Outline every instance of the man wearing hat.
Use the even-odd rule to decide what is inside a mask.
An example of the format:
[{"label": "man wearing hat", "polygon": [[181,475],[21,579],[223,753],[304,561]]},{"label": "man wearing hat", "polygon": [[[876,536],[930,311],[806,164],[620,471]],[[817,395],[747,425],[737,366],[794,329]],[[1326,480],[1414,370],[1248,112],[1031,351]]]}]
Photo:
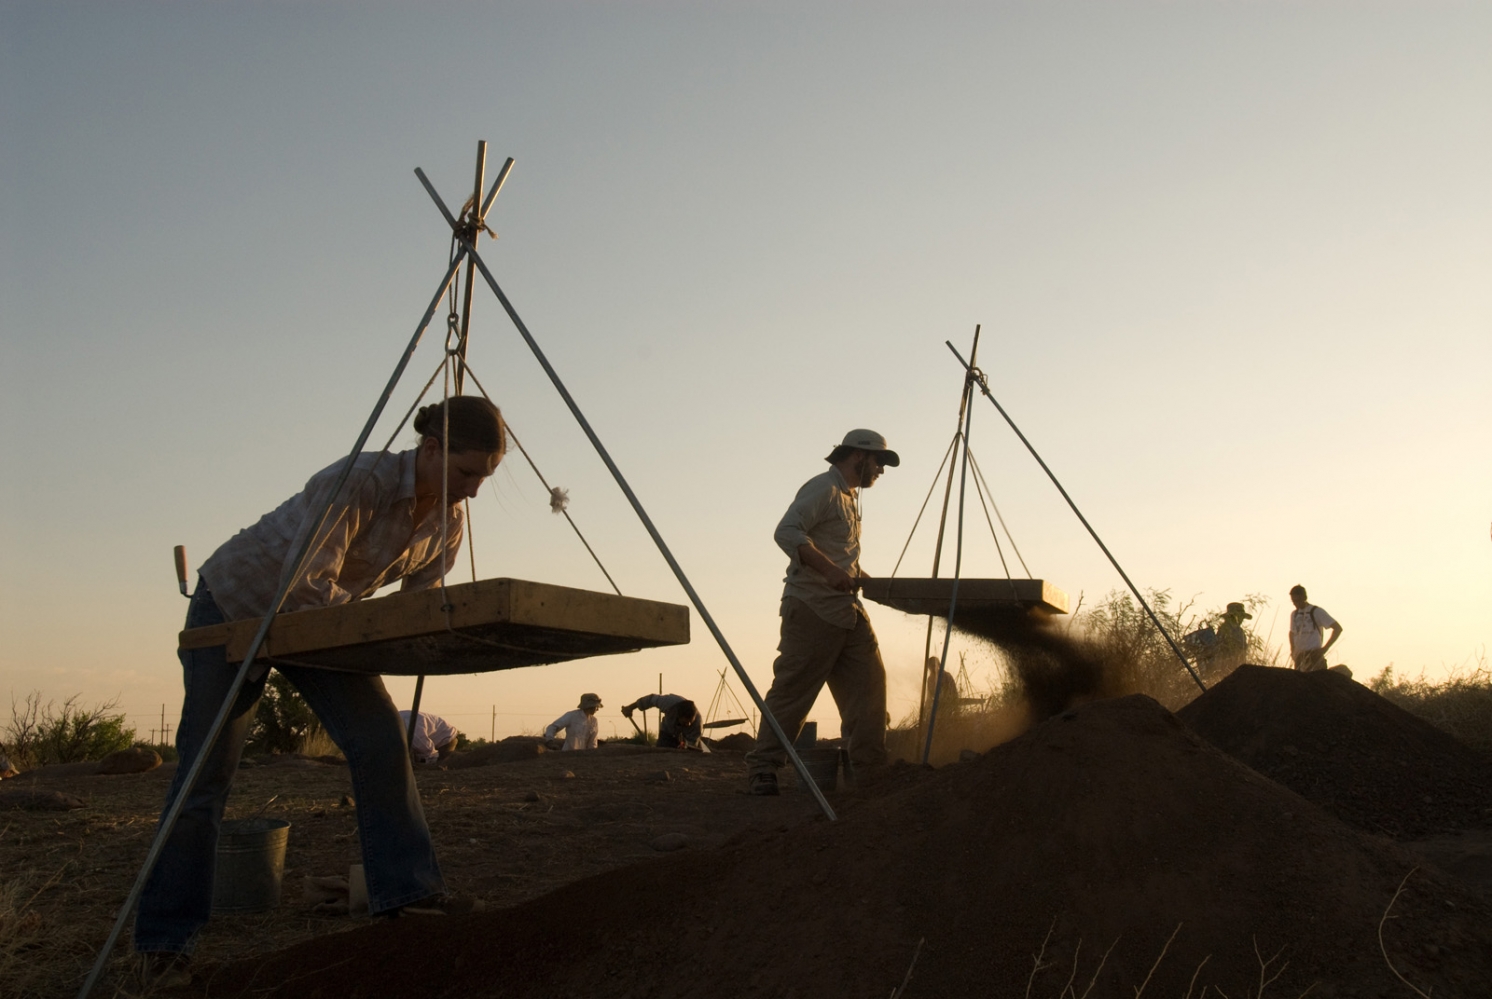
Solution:
[{"label": "man wearing hat", "polygon": [[[860,538],[859,491],[873,485],[886,466],[899,466],[899,457],[876,431],[853,429],[826,458],[831,467],[802,486],[774,532],[774,540],[790,558],[782,600],[779,651],[765,704],[789,737],[795,737],[826,682],[837,706],[852,768],[862,771],[886,763],[886,676],[874,633],[858,597]],[[755,748],[746,755],[753,794],[778,794],[777,771],[786,763],[786,751],[768,724],[761,724]]]},{"label": "man wearing hat", "polygon": [[1243,663],[1246,657],[1247,647],[1247,637],[1240,622],[1253,618],[1241,602],[1229,602],[1217,630],[1217,640],[1214,661],[1215,666],[1224,671],[1230,671]]},{"label": "man wearing hat", "polygon": [[597,749],[599,725],[595,715],[602,704],[601,698],[596,693],[583,693],[577,708],[566,713],[549,725],[543,734],[546,740],[557,741],[558,731],[566,731],[566,737],[560,749],[565,750]]}]

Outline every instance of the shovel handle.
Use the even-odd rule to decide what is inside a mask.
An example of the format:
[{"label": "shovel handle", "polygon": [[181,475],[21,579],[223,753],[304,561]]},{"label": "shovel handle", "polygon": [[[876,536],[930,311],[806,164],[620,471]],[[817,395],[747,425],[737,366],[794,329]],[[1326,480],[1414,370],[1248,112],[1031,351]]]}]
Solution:
[{"label": "shovel handle", "polygon": [[187,564],[186,551],[184,545],[178,545],[173,548],[174,559],[179,588],[182,596],[189,596],[187,580]]}]

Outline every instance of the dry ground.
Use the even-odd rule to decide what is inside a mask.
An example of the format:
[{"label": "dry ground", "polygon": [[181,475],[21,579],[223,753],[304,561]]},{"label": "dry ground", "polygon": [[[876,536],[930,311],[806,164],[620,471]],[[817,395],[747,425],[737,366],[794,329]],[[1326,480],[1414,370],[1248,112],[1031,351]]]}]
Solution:
[{"label": "dry ground", "polygon": [[[684,833],[690,850],[717,846],[744,829],[792,825],[817,813],[810,796],[787,786],[779,799],[760,799],[745,794],[744,766],[739,754],[703,755],[621,746],[592,753],[547,754],[535,760],[459,770],[421,770],[418,783],[449,887],[502,907],[537,897],[572,881],[659,855],[648,844],[663,833]],[[63,791],[85,801],[85,808],[62,812],[0,811],[0,846],[4,859],[0,905],[0,996],[73,996],[147,852],[157,813],[174,768],[169,764],[144,775],[96,776],[85,766],[43,768],[13,786]],[[280,795],[265,814],[291,821],[283,905],[263,916],[216,917],[202,936],[197,958],[205,963],[276,949],[310,937],[358,926],[366,920],[315,916],[301,897],[302,876],[344,874],[359,859],[354,808],[339,804],[352,790],[346,767],[292,758],[240,770],[228,809],[228,818],[250,816],[273,795]],[[118,948],[114,979],[128,983],[128,946]],[[637,899],[639,916],[648,913],[650,899]]]},{"label": "dry ground", "polygon": [[[659,856],[648,844],[664,833],[684,833],[689,851],[709,850],[748,830],[786,829],[816,816],[812,798],[789,783],[777,800],[746,795],[743,762],[738,754],[684,754],[620,745],[594,754],[547,754],[534,760],[466,769],[420,771],[419,783],[443,868],[451,888],[502,908],[534,899],[581,879]],[[58,790],[83,799],[85,807],[65,812],[0,811],[0,997],[72,997],[102,942],[148,848],[156,816],[173,769],[169,764],[149,774],[105,777],[92,774],[92,764],[36,770],[6,787]],[[266,814],[291,821],[283,905],[265,916],[215,918],[202,937],[197,959],[208,964],[261,954],[315,937],[366,925],[368,920],[317,916],[300,896],[302,876],[342,874],[359,859],[354,808],[342,803],[352,790],[346,767],[290,757],[239,771],[227,817],[247,817],[276,795]],[[1483,828],[1406,844],[1432,865],[1492,899],[1492,831]],[[109,982],[96,995],[133,995],[128,945],[118,948]],[[656,899],[639,892],[635,906],[639,921],[648,919]],[[925,779],[914,769],[898,785]]]}]

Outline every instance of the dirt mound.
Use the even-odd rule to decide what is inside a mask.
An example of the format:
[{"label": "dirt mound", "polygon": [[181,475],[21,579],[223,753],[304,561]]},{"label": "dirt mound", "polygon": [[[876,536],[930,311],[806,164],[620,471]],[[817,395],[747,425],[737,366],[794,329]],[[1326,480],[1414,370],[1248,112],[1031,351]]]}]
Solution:
[{"label": "dirt mound", "polygon": [[[886,994],[900,982],[923,940],[906,997],[1025,996],[1036,953],[1044,954],[1028,995],[1045,999],[1096,977],[1091,997],[1134,996],[1162,952],[1145,995],[1180,996],[1209,984],[1236,996],[1258,988],[1261,953],[1281,995],[1377,995],[1403,994],[1378,953],[1377,926],[1412,860],[1392,843],[1370,839],[1208,745],[1149,698],[1135,696],[1077,707],[975,760],[936,771],[900,767],[860,798],[840,798],[842,819],[743,835],[719,850],[681,852],[591,878],[511,909],[455,920],[398,920],[321,938],[265,958],[207,972],[195,988],[200,996],[368,997],[407,993],[431,997],[680,997],[692,995],[806,997]],[[1427,869],[1412,877],[1385,935],[1395,964],[1422,989],[1446,995],[1473,995],[1472,983],[1492,980],[1492,905],[1444,876]]]},{"label": "dirt mound", "polygon": [[506,740],[480,746],[468,751],[453,754],[444,762],[446,766],[457,769],[472,767],[488,766],[499,763],[516,762],[534,759],[547,751],[545,746],[538,740]]},{"label": "dirt mound", "polygon": [[743,732],[737,732],[718,738],[712,738],[705,740],[712,750],[743,753],[748,752],[755,746],[755,740],[750,734]]},{"label": "dirt mound", "polygon": [[1301,673],[1292,670],[1244,665],[1177,713],[1184,722],[1213,745],[1356,826],[1404,839],[1463,828],[1492,826],[1492,760],[1348,678],[1328,671]]}]

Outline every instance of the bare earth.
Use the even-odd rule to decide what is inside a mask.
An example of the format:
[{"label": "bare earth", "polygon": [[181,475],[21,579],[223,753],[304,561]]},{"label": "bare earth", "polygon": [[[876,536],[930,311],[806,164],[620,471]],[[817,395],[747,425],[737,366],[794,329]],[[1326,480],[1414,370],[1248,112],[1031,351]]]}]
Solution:
[{"label": "bare earth", "polygon": [[[743,830],[794,825],[818,813],[810,795],[788,787],[776,800],[748,796],[740,754],[705,755],[621,746],[592,753],[552,753],[527,761],[464,769],[422,770],[418,780],[444,874],[451,890],[481,898],[494,907],[511,906],[582,878],[659,856],[649,844],[664,833],[683,833],[687,850],[716,847]],[[0,978],[0,996],[73,996],[143,860],[174,765],[141,775],[96,776],[94,763],[39,770],[6,785],[5,790],[48,789],[77,796],[86,807],[65,812],[0,811],[5,883],[23,886],[21,902],[40,890],[30,907],[41,921],[27,931],[36,941],[24,949],[22,977]],[[360,862],[354,808],[339,804],[352,790],[347,768],[293,757],[239,770],[226,817],[249,817],[273,795],[280,795],[264,814],[291,822],[283,905],[263,916],[215,917],[203,936],[195,958],[204,965],[280,948],[313,936],[365,925],[369,920],[318,916],[301,897],[302,876],[346,875],[349,865]],[[128,944],[119,947],[114,968],[118,985],[130,985]],[[640,917],[647,912],[648,900],[638,899]],[[113,995],[115,990],[101,986],[96,995]]]},{"label": "bare earth", "polygon": [[[1099,983],[1090,996],[1181,995],[1209,980],[1236,996],[1268,967],[1280,976],[1269,996],[1413,996],[1382,958],[1434,996],[1492,995],[1492,785],[1442,790],[1448,770],[1479,771],[1488,761],[1458,745],[1414,748],[1421,722],[1381,710],[1375,694],[1282,671],[1246,672],[1198,702],[1251,704],[1187,726],[1144,696],[1082,704],[991,751],[936,770],[902,765],[868,788],[831,795],[843,821],[829,825],[790,777],[779,799],[748,796],[739,754],[696,755],[625,746],[460,769],[422,770],[418,782],[450,889],[486,900],[492,911],[463,919],[375,921],[315,915],[301,893],[302,877],[343,874],[360,859],[346,767],[293,757],[241,769],[227,815],[247,818],[278,793],[266,814],[291,822],[283,905],[265,916],[214,918],[198,947],[196,995],[327,999],[417,991],[433,996],[675,996],[886,995],[921,953],[905,997],[1062,996],[1062,982],[1081,971]],[[0,787],[0,996],[73,996],[143,860],[172,767],[132,776],[98,776],[85,765],[41,769]],[[7,809],[7,796],[37,789],[75,795],[84,807],[54,812]],[[134,995],[131,958],[124,944],[99,995]],[[1275,696],[1294,706],[1302,731],[1339,733],[1323,753],[1282,723]],[[1227,742],[1236,729],[1250,736],[1246,746],[1272,780],[1207,741]],[[1391,745],[1402,768],[1359,766]],[[1409,814],[1401,800],[1417,802],[1413,826],[1384,819]],[[1379,925],[1401,882],[1392,921]]]}]

